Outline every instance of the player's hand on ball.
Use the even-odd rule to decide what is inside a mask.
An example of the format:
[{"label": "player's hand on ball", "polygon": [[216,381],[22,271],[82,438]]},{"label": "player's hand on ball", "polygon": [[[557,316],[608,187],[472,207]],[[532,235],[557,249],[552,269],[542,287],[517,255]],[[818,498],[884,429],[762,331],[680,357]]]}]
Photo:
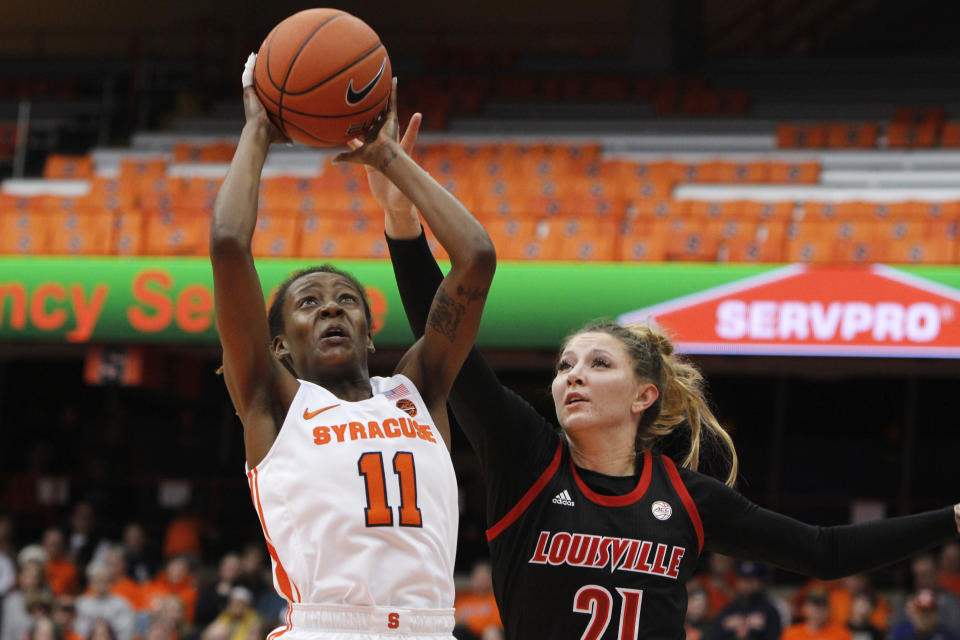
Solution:
[{"label": "player's hand on ball", "polygon": [[397,112],[397,79],[393,79],[388,109],[377,118],[362,140],[358,139],[351,140],[347,143],[350,150],[338,154],[332,162],[350,162],[361,163],[382,171],[397,157],[398,153],[403,150],[398,141],[399,126]]},{"label": "player's hand on ball", "polygon": [[[399,214],[416,215],[413,204],[385,175],[373,166],[369,165],[364,165],[372,195],[383,209],[390,214]],[[422,117],[421,113],[414,113],[399,143],[401,148],[409,155],[414,149]],[[353,148],[357,148],[364,143],[354,139],[347,144]]]},{"label": "player's hand on ball", "polygon": [[290,142],[277,126],[271,121],[253,86],[253,71],[257,56],[255,53],[251,53],[246,63],[242,77],[244,111],[247,123],[262,127],[267,134],[269,142]]}]

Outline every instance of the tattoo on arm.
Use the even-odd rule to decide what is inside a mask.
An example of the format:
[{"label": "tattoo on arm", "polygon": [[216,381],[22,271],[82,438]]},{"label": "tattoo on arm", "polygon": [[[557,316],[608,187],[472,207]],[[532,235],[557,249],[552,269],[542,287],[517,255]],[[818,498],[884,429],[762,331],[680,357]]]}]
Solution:
[{"label": "tattoo on arm", "polygon": [[441,286],[437,291],[428,319],[429,324],[432,329],[454,342],[457,330],[467,308],[462,304],[457,302],[447,294]]},{"label": "tattoo on arm", "polygon": [[465,299],[469,302],[473,302],[484,299],[487,296],[489,289],[477,288],[470,289],[466,288],[461,285],[458,285],[457,290],[457,296],[460,298]]},{"label": "tattoo on arm", "polygon": [[378,167],[380,171],[384,171],[389,165],[392,161],[398,157],[398,155],[394,150],[389,150],[386,156],[380,159],[379,167]]}]

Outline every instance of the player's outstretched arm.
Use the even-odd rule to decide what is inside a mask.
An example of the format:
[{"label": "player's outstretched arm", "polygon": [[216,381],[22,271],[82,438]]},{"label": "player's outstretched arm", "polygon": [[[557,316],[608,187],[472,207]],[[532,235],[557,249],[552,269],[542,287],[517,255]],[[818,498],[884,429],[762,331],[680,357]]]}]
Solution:
[{"label": "player's outstretched arm", "polygon": [[368,136],[365,143],[339,156],[340,160],[358,160],[375,168],[386,177],[416,206],[451,258],[451,269],[435,293],[423,338],[404,356],[397,370],[413,377],[431,406],[444,405],[453,382],[476,337],[486,297],[494,274],[496,261],[494,248],[487,233],[459,201],[413,161],[397,141],[396,86],[395,80],[389,108],[379,129]]},{"label": "player's outstretched arm", "polygon": [[757,506],[732,489],[715,480],[688,470],[681,470],[681,474],[694,499],[702,519],[708,545],[715,551],[746,559],[761,561],[802,574],[824,579],[831,579],[875,569],[907,558],[924,550],[956,539],[960,533],[959,507],[949,507],[917,514],[849,525],[823,527],[811,525]]},{"label": "player's outstretched arm", "polygon": [[[269,120],[252,87],[245,86],[243,95],[246,120],[237,148],[216,200],[210,234],[210,255],[213,271],[217,327],[222,345],[225,380],[234,406],[244,425],[244,439],[248,464],[253,467],[265,456],[273,442],[297,388],[296,381],[270,352],[270,339],[261,284],[254,265],[251,244],[256,222],[259,180],[270,144],[283,138],[280,132]],[[252,75],[252,57],[247,67]]]}]

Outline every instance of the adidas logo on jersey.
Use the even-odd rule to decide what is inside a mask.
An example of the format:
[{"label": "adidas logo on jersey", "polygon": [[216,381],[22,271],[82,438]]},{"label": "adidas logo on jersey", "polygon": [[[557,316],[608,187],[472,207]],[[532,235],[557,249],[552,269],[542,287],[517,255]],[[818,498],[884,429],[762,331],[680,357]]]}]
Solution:
[{"label": "adidas logo on jersey", "polygon": [[565,506],[575,506],[575,504],[567,490],[563,490],[554,497],[552,501],[553,503]]}]

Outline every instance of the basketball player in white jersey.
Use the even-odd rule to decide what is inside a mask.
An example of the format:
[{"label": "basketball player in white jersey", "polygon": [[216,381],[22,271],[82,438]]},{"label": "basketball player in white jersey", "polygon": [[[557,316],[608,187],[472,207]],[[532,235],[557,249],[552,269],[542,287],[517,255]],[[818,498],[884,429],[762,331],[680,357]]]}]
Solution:
[{"label": "basketball player in white jersey", "polygon": [[451,258],[451,269],[436,296],[426,335],[407,351],[391,378],[370,378],[367,361],[373,350],[369,307],[362,287],[352,276],[326,265],[295,274],[279,287],[268,316],[250,247],[257,219],[258,182],[270,143],[284,139],[245,81],[244,96],[246,123],[215,206],[210,238],[217,321],[223,352],[225,382],[243,426],[250,489],[273,563],[275,588],[289,602],[286,624],[270,633],[269,640],[408,638],[452,638],[454,590],[452,578],[458,517],[456,481],[449,455],[445,403],[451,384],[474,340],[496,264],[490,238],[467,210],[414,162],[406,152],[417,132],[419,115],[413,119],[403,142],[398,142],[395,83],[388,111],[364,141],[356,141],[337,159],[369,164],[417,207]]}]

